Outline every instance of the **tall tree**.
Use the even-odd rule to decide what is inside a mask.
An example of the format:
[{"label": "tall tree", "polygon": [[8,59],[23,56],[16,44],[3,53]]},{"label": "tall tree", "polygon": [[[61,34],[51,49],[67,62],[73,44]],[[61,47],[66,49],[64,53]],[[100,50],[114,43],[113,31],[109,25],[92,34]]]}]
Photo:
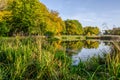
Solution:
[{"label": "tall tree", "polygon": [[97,35],[101,32],[100,31],[98,27],[97,27],[88,26],[84,27],[84,35],[89,35],[87,36],[93,35]]},{"label": "tall tree", "polygon": [[65,21],[66,29],[66,34],[69,35],[77,35],[75,34],[79,35],[83,33],[83,31],[81,23],[77,20],[69,20],[69,19]]},{"label": "tall tree", "polygon": [[[8,2],[7,1],[7,6],[8,6],[6,10],[5,10],[1,13],[0,11],[0,15],[3,15],[1,16],[0,17],[0,22],[2,19],[2,21],[7,23],[10,29],[9,34],[11,35],[18,34],[22,35],[20,34],[26,34],[26,35],[30,34],[34,35],[35,34],[51,34],[49,33],[56,35],[60,35],[63,30],[65,27],[64,20],[63,22],[61,18],[58,13],[59,12],[53,11],[48,10],[46,6],[38,0],[31,0],[33,1],[29,0],[7,0]],[[6,11],[10,13],[10,14],[9,18],[5,18],[6,15],[5,15],[4,11]]]},{"label": "tall tree", "polygon": [[[0,36],[7,36],[10,29],[9,25],[8,24],[9,19],[10,21],[11,12],[6,10],[5,6],[4,8],[2,8],[0,6]],[[2,1],[0,5],[4,5],[2,3]]]},{"label": "tall tree", "polygon": [[60,35],[63,30],[65,29],[65,25],[61,18],[60,16],[59,18],[59,13],[55,11],[50,11],[49,15],[46,21],[47,26],[46,24],[45,34],[49,34],[47,33],[50,32],[54,34],[55,35]]},{"label": "tall tree", "polygon": [[[8,8],[12,13],[12,17],[10,18],[12,18],[10,22],[12,23],[10,23],[11,25],[11,32],[10,30],[11,34],[15,33],[15,34],[23,32],[23,33],[27,33],[27,34],[31,31],[31,27],[33,27],[37,24],[35,23],[37,18],[36,16],[38,15],[34,12],[40,7],[37,5],[39,2],[38,0],[29,1],[31,0],[14,0],[9,4],[9,8]],[[38,6],[38,8],[35,7]]]}]

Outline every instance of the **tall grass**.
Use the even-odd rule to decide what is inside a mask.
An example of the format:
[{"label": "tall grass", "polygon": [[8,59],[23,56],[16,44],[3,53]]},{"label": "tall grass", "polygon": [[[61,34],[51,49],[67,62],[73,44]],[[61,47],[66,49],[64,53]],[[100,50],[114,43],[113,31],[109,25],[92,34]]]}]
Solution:
[{"label": "tall grass", "polygon": [[[111,55],[107,55],[107,59],[106,57],[107,61],[106,59],[108,67],[107,68],[110,75],[111,76],[110,79],[117,79],[115,80],[120,79],[120,51],[116,49],[112,55],[111,57]],[[117,53],[116,54],[116,52],[117,52]]]},{"label": "tall grass", "polygon": [[70,57],[67,56],[65,50],[60,50],[55,48],[53,43],[48,43],[47,41],[40,38],[39,37],[35,38],[30,37],[26,38],[21,38],[18,37],[14,38],[1,38],[0,41],[0,80],[97,80],[97,79],[101,80],[112,79],[118,79],[120,75],[120,58],[119,54],[115,55],[114,58],[110,56],[107,56],[108,58],[101,62],[101,58],[92,58],[90,61],[86,62],[79,62],[81,63],[77,66],[73,66],[71,65],[72,61]]},{"label": "tall grass", "polygon": [[24,80],[35,79],[33,80],[48,79],[52,80],[55,79],[66,79],[70,78],[66,76],[68,76],[68,68],[67,68],[70,64],[69,60],[66,56],[63,50],[61,53],[59,50],[57,55],[53,47],[50,46],[52,45],[47,44],[47,46],[43,46],[45,48],[42,48],[42,43],[41,39],[37,38],[38,39],[34,38],[21,39],[17,37],[17,38],[10,40],[12,39],[7,39],[1,38],[0,43],[0,76],[1,74],[0,79],[11,80]]}]

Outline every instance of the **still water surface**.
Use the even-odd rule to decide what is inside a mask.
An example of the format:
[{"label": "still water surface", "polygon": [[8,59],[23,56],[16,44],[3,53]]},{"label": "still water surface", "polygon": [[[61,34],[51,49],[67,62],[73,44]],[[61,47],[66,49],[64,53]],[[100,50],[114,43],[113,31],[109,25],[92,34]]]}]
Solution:
[{"label": "still water surface", "polygon": [[112,43],[112,42],[107,41],[109,42],[97,41],[80,41],[76,42],[66,42],[66,47],[67,45],[66,49],[68,54],[71,54],[72,61],[72,65],[78,65],[80,61],[86,61],[92,58],[93,57],[98,57],[98,56],[102,58],[105,54],[111,54],[111,53],[115,47],[114,46]]},{"label": "still water surface", "polygon": [[112,48],[111,48],[110,44],[108,47],[108,45],[104,45],[106,44],[102,42],[100,44],[99,42],[99,47],[97,48],[88,48],[90,49],[86,48],[81,48],[83,49],[79,52],[77,53],[79,54],[76,54],[72,55],[72,59],[73,61],[72,65],[78,65],[81,59],[81,61],[86,61],[93,57],[99,57],[97,56],[103,57],[104,54],[109,54],[110,53]]}]

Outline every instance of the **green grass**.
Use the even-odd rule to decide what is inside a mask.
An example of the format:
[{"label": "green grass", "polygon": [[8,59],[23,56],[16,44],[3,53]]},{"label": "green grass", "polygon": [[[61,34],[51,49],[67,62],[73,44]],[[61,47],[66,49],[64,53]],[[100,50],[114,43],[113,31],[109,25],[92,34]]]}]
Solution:
[{"label": "green grass", "polygon": [[82,40],[86,40],[86,37],[85,36],[77,35],[64,35],[60,36],[54,36],[53,38],[64,41],[75,41]]},{"label": "green grass", "polygon": [[89,61],[85,62],[79,62],[81,63],[77,66],[73,66],[71,65],[72,61],[70,57],[67,56],[65,50],[58,50],[58,49],[53,46],[55,46],[54,43],[48,43],[47,41],[40,38],[30,38],[32,37],[25,38],[21,38],[17,37],[15,38],[0,38],[0,80],[108,80],[106,79],[112,80],[119,79],[120,75],[120,56],[119,51],[117,54],[116,52],[114,56],[107,55],[104,60],[99,57],[100,58],[93,58]]}]

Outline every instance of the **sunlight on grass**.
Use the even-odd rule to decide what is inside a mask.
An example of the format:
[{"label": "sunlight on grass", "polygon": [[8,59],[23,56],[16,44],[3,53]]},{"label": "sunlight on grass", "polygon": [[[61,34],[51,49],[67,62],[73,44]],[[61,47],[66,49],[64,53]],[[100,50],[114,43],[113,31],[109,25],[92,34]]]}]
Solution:
[{"label": "sunlight on grass", "polygon": [[46,41],[41,39],[42,38],[27,38],[21,39],[18,37],[17,37],[13,39],[1,38],[0,41],[0,79],[3,80],[8,80],[6,79],[13,80],[30,80],[28,79],[39,80],[47,79],[54,80],[62,80],[60,79],[67,80],[79,80],[77,79],[84,80],[89,79],[89,80],[104,79],[119,79],[120,69],[120,58],[119,53],[117,54],[116,52],[114,56],[108,55],[104,58],[106,59],[102,61],[101,58],[95,58],[93,57],[90,61],[84,62],[80,62],[78,66],[72,66],[71,63],[72,63],[71,58],[67,56],[65,51],[61,51],[56,49],[51,45],[53,44],[42,45],[47,42]]}]

